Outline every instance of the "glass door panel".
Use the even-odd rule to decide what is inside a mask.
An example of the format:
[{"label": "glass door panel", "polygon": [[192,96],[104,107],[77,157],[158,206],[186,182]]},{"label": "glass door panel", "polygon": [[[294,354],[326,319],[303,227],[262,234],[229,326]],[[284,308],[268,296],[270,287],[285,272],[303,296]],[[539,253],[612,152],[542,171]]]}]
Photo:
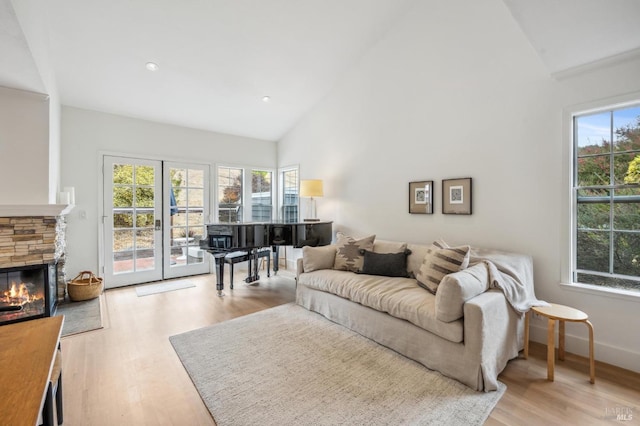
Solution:
[{"label": "glass door panel", "polygon": [[162,249],[161,229],[156,229],[156,219],[161,224],[162,193],[161,162],[155,161],[106,156],[104,163],[105,177],[104,181],[105,269],[105,286],[108,288],[162,279]]},{"label": "glass door panel", "polygon": [[209,260],[204,251],[200,250],[200,241],[206,234],[205,222],[209,215],[209,178],[208,166],[165,162],[164,167],[165,184],[168,194],[166,198],[169,202],[165,209],[165,223],[169,223],[168,230],[165,236],[165,278],[205,273],[209,272]]}]

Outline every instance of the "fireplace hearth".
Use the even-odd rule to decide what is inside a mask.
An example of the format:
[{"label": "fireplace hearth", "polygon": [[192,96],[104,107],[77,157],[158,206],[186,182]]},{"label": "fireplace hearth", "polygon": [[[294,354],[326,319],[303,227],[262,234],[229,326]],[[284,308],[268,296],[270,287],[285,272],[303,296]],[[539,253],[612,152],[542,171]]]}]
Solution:
[{"label": "fireplace hearth", "polygon": [[55,263],[21,266],[0,269],[0,326],[6,324],[54,315],[57,307],[56,287],[57,281],[56,277],[57,268]]}]

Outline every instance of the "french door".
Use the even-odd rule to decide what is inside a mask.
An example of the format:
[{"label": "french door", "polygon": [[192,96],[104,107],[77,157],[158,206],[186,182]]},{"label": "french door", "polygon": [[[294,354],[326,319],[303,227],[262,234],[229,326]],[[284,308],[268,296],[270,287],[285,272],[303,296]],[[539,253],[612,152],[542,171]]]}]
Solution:
[{"label": "french door", "polygon": [[163,244],[165,248],[164,253],[164,278],[171,278],[188,275],[209,273],[209,259],[205,251],[199,249],[199,241],[206,236],[205,221],[209,219],[209,166],[170,162],[164,162],[163,166],[164,174],[163,187],[167,189],[169,203],[163,211],[164,223]]},{"label": "french door", "polygon": [[104,156],[104,211],[103,215],[104,247],[104,264],[105,286],[109,288],[164,279],[209,272],[209,260],[199,248],[199,241],[205,234],[205,222],[209,217],[209,166],[110,156]]}]

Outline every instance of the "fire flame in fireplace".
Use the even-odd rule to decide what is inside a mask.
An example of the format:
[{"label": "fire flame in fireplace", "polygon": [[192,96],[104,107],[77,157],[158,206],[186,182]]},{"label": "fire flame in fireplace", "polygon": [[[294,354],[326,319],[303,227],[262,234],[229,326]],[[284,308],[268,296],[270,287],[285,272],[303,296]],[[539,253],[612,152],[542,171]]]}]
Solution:
[{"label": "fire flame in fireplace", "polygon": [[35,294],[30,294],[27,285],[24,283],[17,284],[12,282],[11,288],[4,292],[2,300],[5,304],[16,306],[27,304],[43,298],[43,295]]}]

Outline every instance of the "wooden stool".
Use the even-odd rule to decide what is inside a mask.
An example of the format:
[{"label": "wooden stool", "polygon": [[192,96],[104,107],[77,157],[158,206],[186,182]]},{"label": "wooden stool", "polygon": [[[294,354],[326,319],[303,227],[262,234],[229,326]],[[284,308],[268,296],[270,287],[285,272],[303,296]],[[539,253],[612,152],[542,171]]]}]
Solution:
[{"label": "wooden stool", "polygon": [[[576,322],[582,322],[586,324],[589,330],[589,349],[590,371],[590,382],[595,383],[594,339],[593,334],[593,327],[589,320],[587,314],[579,310],[567,306],[551,303],[549,307],[532,307],[531,311],[548,318],[547,353],[548,375],[548,380],[553,382],[554,378],[555,348],[555,321],[559,320],[558,357],[559,360],[564,360],[565,352],[565,321]],[[529,310],[525,317],[525,337],[524,358],[528,359],[529,341],[529,322],[531,313]]]}]

